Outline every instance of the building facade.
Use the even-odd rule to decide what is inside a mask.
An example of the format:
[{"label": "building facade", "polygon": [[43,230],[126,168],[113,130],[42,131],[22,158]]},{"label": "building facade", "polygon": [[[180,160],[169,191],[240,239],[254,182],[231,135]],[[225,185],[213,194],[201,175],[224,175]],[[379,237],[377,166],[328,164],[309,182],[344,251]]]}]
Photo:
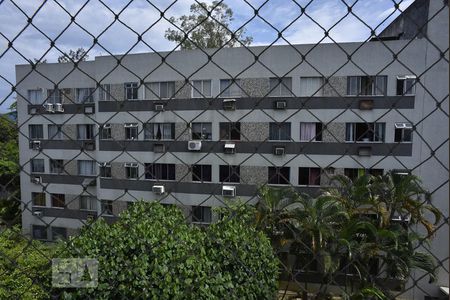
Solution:
[{"label": "building facade", "polygon": [[[257,188],[262,185],[291,186],[302,192],[314,193],[329,184],[331,175],[342,174],[354,178],[364,173],[379,174],[392,170],[417,174],[432,193],[431,202],[448,217],[448,163],[448,62],[440,59],[442,50],[448,61],[448,30],[448,8],[442,12],[440,1],[428,3],[427,38],[400,37],[393,39],[386,37],[363,43],[304,45],[197,50],[96,57],[93,61],[80,62],[76,68],[70,63],[17,66],[18,119],[20,131],[21,196],[23,203],[22,225],[24,233],[38,239],[52,240],[73,234],[91,218],[101,216],[112,220],[135,201],[142,199],[181,206],[188,221],[208,223],[216,218],[211,209],[238,198],[255,204]],[[431,249],[439,259],[448,259],[448,226],[444,225],[438,231]],[[448,271],[442,269],[439,279],[441,286],[448,282]],[[394,22],[397,28],[388,27],[389,37],[402,28]],[[436,287],[423,283],[427,291],[436,292]]]}]

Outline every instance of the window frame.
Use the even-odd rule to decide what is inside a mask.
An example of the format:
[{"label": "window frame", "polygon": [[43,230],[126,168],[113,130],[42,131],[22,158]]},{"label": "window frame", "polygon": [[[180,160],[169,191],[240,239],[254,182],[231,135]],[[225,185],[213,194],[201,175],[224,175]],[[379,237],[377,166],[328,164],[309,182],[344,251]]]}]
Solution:
[{"label": "window frame", "polygon": [[[270,166],[268,168],[268,179],[267,183],[270,185],[290,185],[290,167],[285,167],[287,166],[282,167]],[[283,170],[289,172],[287,173],[288,175],[286,179],[282,173]],[[271,176],[271,172],[272,174],[277,176]],[[273,182],[276,177],[276,182]]]},{"label": "window frame", "polygon": [[[148,122],[150,123],[145,123],[143,124],[144,134],[144,140],[163,141],[167,141],[174,140],[175,138],[175,123],[171,122]],[[158,139],[155,135],[155,128],[158,125],[161,132],[161,138]],[[170,138],[165,138],[165,136],[166,130],[170,130],[170,134]],[[152,137],[150,138],[147,136],[151,134]],[[170,126],[170,129],[166,128]],[[157,129],[156,131],[158,131],[158,127]]]},{"label": "window frame", "polygon": [[[62,126],[61,125],[53,124],[48,124],[47,129],[48,136],[48,140],[64,140],[64,135],[62,130]],[[51,133],[51,128],[55,128],[55,127],[57,128],[56,133],[56,134]]]},{"label": "window frame", "polygon": [[[176,168],[175,164],[161,163],[144,163],[145,171],[144,177],[146,180],[157,181],[175,181],[176,179]],[[166,176],[163,175],[165,174]]]},{"label": "window frame", "polygon": [[[77,160],[77,167],[78,175],[81,176],[96,176],[96,165],[94,160]],[[82,163],[88,163],[88,161],[91,165],[91,169],[92,173],[90,174],[82,174],[84,173],[79,171],[81,171],[81,167]]]},{"label": "window frame", "polygon": [[[320,187],[321,185],[321,178],[322,172],[321,168],[313,167],[299,167],[298,170],[298,185],[301,186],[316,187]],[[315,178],[316,182],[311,183],[311,170],[313,169],[317,171],[318,169],[319,173],[319,176]],[[308,172],[307,179],[308,183],[306,184],[303,183],[301,179],[302,179],[301,172],[303,170],[307,170]]]},{"label": "window frame", "polygon": [[[191,139],[194,140],[202,140],[207,141],[212,140],[212,123],[210,122],[194,122],[192,123],[191,124]],[[198,133],[194,133],[194,126],[200,126],[201,129],[200,134],[200,138],[194,137],[195,136],[193,135]],[[209,126],[209,133],[203,129],[205,129],[205,126]],[[206,138],[204,138],[205,134],[205,132],[208,134]]]},{"label": "window frame", "polygon": [[[112,140],[112,133],[111,124],[107,123],[102,125],[101,124],[99,131],[99,140]],[[105,137],[105,132],[106,132],[108,137]]]},{"label": "window frame", "polygon": [[[138,123],[126,123],[124,124],[125,134],[125,140],[138,140],[139,138],[139,127]],[[136,138],[135,138],[131,136],[134,131],[135,131],[136,135]]]},{"label": "window frame", "polygon": [[[292,132],[291,122],[284,122],[280,123],[276,122],[270,122],[269,125],[269,141],[291,141],[292,139],[291,131]],[[281,139],[282,131],[285,125],[286,127],[287,125],[289,131],[287,139]],[[277,137],[275,139],[272,133],[274,133],[276,129],[277,133]]]},{"label": "window frame", "polygon": [[[33,239],[40,240],[48,241],[48,230],[47,226],[43,225],[38,225],[32,224],[32,235]],[[37,237],[35,234],[35,229],[38,229],[43,230],[44,233],[44,237]]]},{"label": "window frame", "polygon": [[[347,85],[346,96],[354,96],[359,97],[363,96],[380,97],[387,96],[387,91],[388,77],[385,75],[374,75],[372,76],[361,75],[357,76],[347,76]],[[382,95],[378,93],[380,89],[378,87],[380,78],[383,80],[383,88]],[[370,88],[371,92],[367,93],[369,86],[367,83],[363,84],[363,80],[370,81]],[[356,89],[357,91],[355,95],[352,90],[352,86],[356,83]],[[357,81],[352,83],[353,80]]]},{"label": "window frame", "polygon": [[112,99],[111,90],[111,84],[101,84],[99,87],[98,97],[99,101],[111,101],[115,99]]},{"label": "window frame", "polygon": [[[220,135],[219,136],[219,140],[228,141],[240,141],[241,139],[241,123],[239,122],[220,122],[219,125],[219,131]],[[222,136],[222,131],[226,131],[226,136]],[[236,137],[236,135],[238,135],[237,139],[232,136]]]},{"label": "window frame", "polygon": [[[411,123],[405,122],[396,122],[394,125],[394,142],[397,143],[412,143],[413,141],[413,127]],[[405,132],[406,132],[409,131],[409,140],[405,140]],[[397,136],[398,131],[400,134],[400,138],[399,140],[397,139],[398,135]]]},{"label": "window frame", "polygon": [[[94,98],[95,92],[95,88],[94,88],[88,87],[90,88],[75,88],[75,103],[79,104],[90,103],[94,103],[95,101],[95,96]],[[87,96],[83,99],[79,99],[81,90],[86,91],[87,89]]]},{"label": "window frame", "polygon": [[[55,208],[62,209],[66,208],[65,194],[57,193],[51,193],[50,196],[50,203],[52,208]],[[56,205],[56,204],[60,204],[59,205]],[[62,205],[60,205],[61,204],[62,202]]]},{"label": "window frame", "polygon": [[[113,201],[111,200],[101,200],[101,214],[103,215],[110,216],[114,216],[113,211]],[[104,208],[106,207],[107,209]]]},{"label": "window frame", "polygon": [[[193,205],[191,208],[191,213],[192,215],[191,222],[195,224],[208,224],[212,223],[212,210],[210,206],[197,206]],[[200,218],[198,218],[198,213],[200,213]]]},{"label": "window frame", "polygon": [[[90,141],[95,139],[95,131],[94,124],[77,124],[77,140],[84,141]],[[84,132],[84,135],[87,137],[84,139],[81,138],[80,133],[81,128],[85,128],[81,130],[85,131]]]},{"label": "window frame", "polygon": [[[126,179],[131,180],[135,180],[139,179],[139,167],[138,163],[125,163],[124,166]],[[135,174],[135,178],[134,176]]]},{"label": "window frame", "polygon": [[61,89],[47,89],[47,98],[45,99],[45,103],[52,104],[57,104],[57,103],[61,104],[62,102],[62,93]]},{"label": "window frame", "polygon": [[[97,211],[97,200],[95,197],[87,195],[80,195],[79,202],[80,200],[80,210],[87,211]],[[87,199],[85,203],[86,204],[86,208],[83,207],[83,199]]]},{"label": "window frame", "polygon": [[[212,165],[202,164],[193,164],[195,165],[191,165],[192,181],[193,182],[197,182],[201,183],[208,182],[212,182]],[[208,178],[204,179],[204,177],[208,177],[209,174],[209,181]],[[200,174],[197,173],[200,172]]]},{"label": "window frame", "polygon": [[[32,140],[40,140],[44,139],[44,132],[43,125],[41,124],[30,124],[28,125],[29,133],[29,138]],[[39,133],[36,135],[35,137],[35,133]],[[34,130],[31,128],[35,128]]]},{"label": "window frame", "polygon": [[[124,97],[126,101],[140,100],[139,99],[139,83],[137,82],[128,82],[124,83]],[[128,98],[130,92],[132,98]]]},{"label": "window frame", "polygon": [[[191,83],[191,98],[196,99],[200,99],[211,98],[212,96],[212,89],[213,83],[211,79],[202,79],[200,80],[192,80]],[[204,84],[205,82],[209,82],[210,85],[209,90],[209,95],[205,95],[205,91]],[[201,92],[200,92],[194,86],[196,81],[201,83]],[[199,92],[201,96],[195,96],[195,92]]]},{"label": "window frame", "polygon": [[[325,87],[324,85],[324,81],[325,81],[323,76],[301,76],[300,79],[299,83],[300,97],[323,97],[323,92]],[[308,80],[314,79],[318,79],[320,82],[319,89],[314,91],[314,94],[310,95],[302,90],[302,83],[305,82],[306,79],[310,79]]]},{"label": "window frame", "polygon": [[[32,206],[35,207],[47,207],[46,200],[46,193],[44,192],[31,192],[31,198]],[[40,203],[44,205],[36,204],[36,200],[41,200],[44,202]],[[37,197],[38,196],[40,197]]]},{"label": "window frame", "polygon": [[[386,122],[347,122],[345,132],[345,143],[385,143],[386,135]],[[366,124],[367,128],[362,136],[357,137],[358,125],[362,126]],[[378,131],[379,129],[381,129],[381,137]],[[369,135],[369,138],[364,136]],[[369,140],[363,140],[367,138]]]},{"label": "window frame", "polygon": [[[173,99],[177,93],[176,87],[175,85],[175,81],[157,81],[155,82],[149,82],[145,84],[146,89],[148,89],[150,93],[150,95],[149,99],[152,100],[162,100]],[[162,91],[162,86],[166,84],[165,90],[166,88],[166,94],[163,98],[161,91]],[[158,89],[157,93],[152,89],[152,85],[157,85]],[[173,91],[169,90],[173,87]],[[171,91],[172,95],[170,96]]]},{"label": "window frame", "polygon": [[[109,163],[100,163],[99,166],[99,177],[102,178],[112,178],[112,171],[111,164]],[[101,170],[108,170],[109,168],[109,175],[111,176],[103,176],[104,174],[105,173]]]},{"label": "window frame", "polygon": [[[64,169],[64,160],[60,159],[51,159],[50,157],[49,162],[49,173],[52,174],[64,174],[65,170]],[[54,164],[61,164],[60,166],[56,165]],[[56,173],[55,171],[56,169]]]},{"label": "window frame", "polygon": [[[33,105],[42,105],[44,101],[43,96],[43,89],[30,89],[28,90],[27,91],[27,96],[28,104]],[[36,93],[36,95],[34,95],[38,97],[30,96],[34,93]]]},{"label": "window frame", "polygon": [[[242,88],[241,87],[241,79],[237,78],[234,81],[234,83],[232,79],[220,79],[219,84],[219,98],[240,98],[244,96],[245,94]],[[236,94],[231,94],[231,91],[233,87],[235,89],[239,92]],[[223,89],[222,89],[224,85],[227,86]],[[229,83],[224,83],[226,81]]]},{"label": "window frame", "polygon": [[[270,77],[269,80],[269,97],[294,97],[292,81],[292,77],[288,76],[286,77]],[[283,95],[283,88],[287,89],[287,93]],[[286,85],[284,81],[286,81],[286,79],[289,83],[290,80],[290,87],[289,84]],[[273,86],[273,81],[277,81],[276,82]]]},{"label": "window frame", "polygon": [[[240,166],[238,165],[220,165],[219,168],[219,180],[220,182],[233,183],[240,183]],[[228,174],[223,174],[226,173]]]},{"label": "window frame", "polygon": [[[30,161],[30,173],[34,173],[32,174],[38,173],[40,174],[45,173],[45,160],[41,158],[32,158]],[[37,171],[35,170],[36,166],[34,164],[38,162],[40,162],[40,163],[42,167],[42,171]]]},{"label": "window frame", "polygon": [[[299,141],[302,142],[323,142],[323,123],[319,122],[300,122],[299,129]],[[311,140],[307,139],[304,139],[302,136],[302,125],[305,124],[314,124],[315,126],[315,131],[316,133],[313,139]]]},{"label": "window frame", "polygon": [[[396,79],[396,95],[399,96],[415,96],[416,94],[417,77],[414,75],[405,75],[403,76],[397,76]],[[410,92],[407,91],[407,83],[408,81],[412,81]],[[399,93],[399,83],[403,84],[402,85],[402,91],[403,92]]]}]

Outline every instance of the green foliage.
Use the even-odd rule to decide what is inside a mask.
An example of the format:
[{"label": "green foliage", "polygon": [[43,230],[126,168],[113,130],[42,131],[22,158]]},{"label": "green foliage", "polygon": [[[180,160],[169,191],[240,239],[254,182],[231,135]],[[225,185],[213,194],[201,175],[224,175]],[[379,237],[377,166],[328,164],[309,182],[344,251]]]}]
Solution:
[{"label": "green foliage", "polygon": [[170,22],[175,25],[180,30],[167,29],[164,36],[170,41],[176,42],[183,49],[208,48],[233,47],[242,44],[247,46],[251,44],[253,38],[245,36],[245,29],[241,28],[233,32],[229,29],[234,19],[232,10],[224,3],[220,1],[213,1],[210,5],[201,2],[192,4],[190,8],[191,15],[188,16],[184,15],[177,19],[171,16]]},{"label": "green foliage", "polygon": [[66,257],[87,257],[99,259],[99,287],[92,289],[79,289],[75,291],[66,291],[66,298],[84,299],[90,297],[98,299],[114,299],[118,298],[139,299],[217,299],[226,297],[228,299],[264,299],[272,296],[276,288],[277,270],[278,266],[272,252],[268,239],[242,218],[234,219],[230,222],[219,222],[204,230],[186,223],[183,215],[177,207],[164,207],[158,203],[138,202],[122,214],[119,221],[109,226],[104,220],[99,220],[82,229],[80,236],[67,242],[61,249]]},{"label": "green foliage", "polygon": [[0,235],[0,299],[49,299],[51,271],[50,267],[53,248],[38,241],[29,241],[21,235],[20,228],[16,227],[10,229],[4,229]]}]

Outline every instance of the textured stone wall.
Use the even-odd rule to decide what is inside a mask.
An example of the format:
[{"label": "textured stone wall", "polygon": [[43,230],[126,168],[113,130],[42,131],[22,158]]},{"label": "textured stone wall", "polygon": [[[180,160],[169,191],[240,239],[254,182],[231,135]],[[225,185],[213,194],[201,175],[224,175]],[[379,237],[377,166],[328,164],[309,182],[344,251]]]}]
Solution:
[{"label": "textured stone wall", "polygon": [[116,216],[117,216],[122,212],[127,209],[127,202],[125,201],[121,201],[117,200],[112,202],[112,207],[113,215]]},{"label": "textured stone wall", "polygon": [[323,96],[345,96],[347,92],[347,77],[343,76],[334,76],[329,78],[328,84],[326,84],[323,88]]},{"label": "textured stone wall", "polygon": [[323,133],[322,138],[323,142],[345,142],[345,123],[330,123],[327,125],[327,129],[323,131]]},{"label": "textured stone wall", "polygon": [[190,174],[188,166],[183,164],[176,164],[175,167],[175,180],[181,182],[190,182],[192,178],[192,174]]},{"label": "textured stone wall", "polygon": [[65,104],[72,104],[76,103],[75,98],[75,89],[67,88],[65,88],[61,90],[61,95],[62,103]]},{"label": "textured stone wall", "polygon": [[113,140],[124,140],[125,138],[125,129],[123,124],[111,124],[111,135]]},{"label": "textured stone wall", "polygon": [[124,163],[111,162],[111,174],[113,179],[126,179],[125,169],[124,167]]},{"label": "textured stone wall", "polygon": [[175,98],[180,99],[184,99],[191,98],[191,86],[189,83],[185,83],[185,81],[176,81],[175,84],[175,91],[176,93]]},{"label": "textured stone wall", "polygon": [[111,84],[110,91],[112,100],[119,101],[123,101],[124,99],[124,84]]},{"label": "textured stone wall", "polygon": [[242,122],[241,125],[241,140],[244,141],[263,141],[268,139],[269,137],[269,123],[265,122],[266,123],[248,122]]},{"label": "textured stone wall", "polygon": [[65,197],[66,203],[67,208],[70,209],[76,210],[80,209],[80,201],[79,196],[75,195],[67,195],[66,193]]},{"label": "textured stone wall", "polygon": [[240,174],[241,182],[242,184],[246,184],[261,185],[267,182],[268,178],[268,169],[267,167],[259,166],[241,166],[240,169]]},{"label": "textured stone wall", "polygon": [[240,84],[241,88],[246,92],[242,95],[244,96],[255,97],[262,97],[267,95],[270,89],[269,83],[269,79],[267,78],[243,78],[245,79],[241,79]]},{"label": "textured stone wall", "polygon": [[63,139],[72,140],[77,140],[77,125],[75,124],[64,124],[66,125],[62,125]]},{"label": "textured stone wall", "polygon": [[75,160],[64,160],[64,167],[65,173],[63,174],[70,175],[78,175],[78,170],[77,161]]},{"label": "textured stone wall", "polygon": [[186,123],[175,123],[175,139],[178,141],[189,141],[191,138],[191,133],[189,128],[188,128]]}]

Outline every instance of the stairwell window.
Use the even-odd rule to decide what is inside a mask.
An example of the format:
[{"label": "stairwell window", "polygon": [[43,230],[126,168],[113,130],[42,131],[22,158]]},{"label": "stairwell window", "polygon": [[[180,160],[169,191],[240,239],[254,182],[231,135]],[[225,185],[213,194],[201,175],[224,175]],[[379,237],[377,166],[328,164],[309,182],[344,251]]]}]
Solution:
[{"label": "stairwell window", "polygon": [[241,97],[243,93],[243,92],[240,86],[241,81],[239,79],[235,79],[234,81],[230,79],[224,79],[220,80],[220,97]]},{"label": "stairwell window", "polygon": [[125,93],[125,99],[128,100],[138,100],[138,90],[139,90],[137,82],[133,82],[129,83],[125,83],[124,85]]},{"label": "stairwell window", "polygon": [[124,125],[125,129],[125,139],[128,140],[137,140],[138,138],[138,124],[136,123],[127,123]]},{"label": "stairwell window", "polygon": [[270,93],[269,95],[273,97],[289,97],[293,96],[292,89],[292,78],[290,77],[277,77],[273,78],[270,78],[269,81],[270,89]]},{"label": "stairwell window", "polygon": [[322,141],[322,123],[314,122],[303,122],[301,123],[300,124],[300,141],[308,141],[306,142],[313,141]]},{"label": "stairwell window", "polygon": [[192,81],[192,95],[191,93],[192,98],[207,98],[211,97],[212,93],[212,87],[211,80],[196,80]]},{"label": "stairwell window", "polygon": [[415,95],[416,89],[416,76],[412,75],[408,75],[406,76],[397,76],[396,95],[402,96],[406,96]]},{"label": "stairwell window", "polygon": [[139,169],[138,168],[138,164],[136,163],[125,163],[124,168],[125,166],[125,170],[126,178],[129,179],[138,179],[139,175],[138,173]]},{"label": "stairwell window", "polygon": [[347,76],[347,95],[352,96],[386,96],[387,76]]},{"label": "stairwell window", "polygon": [[346,142],[384,142],[385,136],[385,123],[346,123]]},{"label": "stairwell window", "polygon": [[394,141],[397,142],[404,143],[408,143],[412,142],[412,133],[413,129],[412,128],[412,124],[408,123],[395,123],[395,128]]},{"label": "stairwell window", "polygon": [[175,136],[175,123],[147,123],[145,124],[144,125],[144,139],[149,140],[173,140]]}]

